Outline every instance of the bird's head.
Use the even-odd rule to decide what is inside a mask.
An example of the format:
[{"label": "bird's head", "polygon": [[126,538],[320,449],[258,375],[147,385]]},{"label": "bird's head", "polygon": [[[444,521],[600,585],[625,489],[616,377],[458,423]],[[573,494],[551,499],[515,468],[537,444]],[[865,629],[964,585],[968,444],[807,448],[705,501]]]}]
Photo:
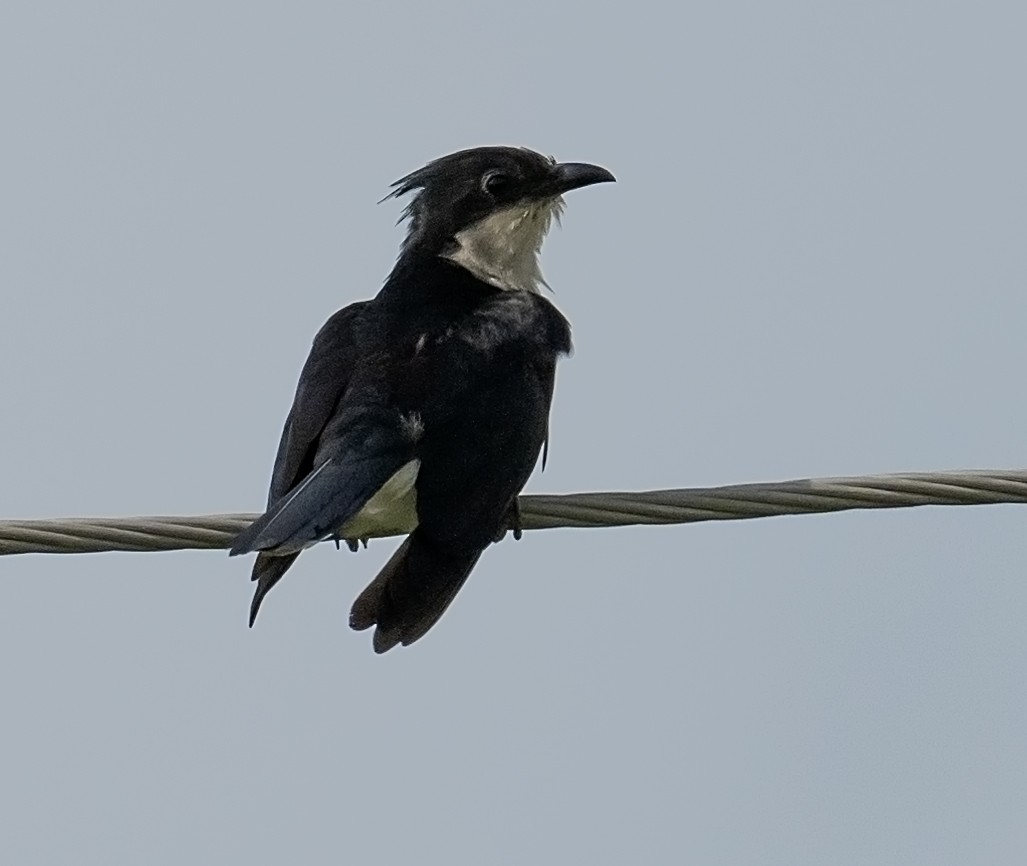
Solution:
[{"label": "bird's head", "polygon": [[563,205],[563,193],[592,184],[616,180],[605,168],[583,163],[559,163],[528,149],[509,147],[483,147],[460,151],[435,160],[394,183],[391,197],[414,193],[403,215],[410,219],[403,252],[441,256],[465,268],[480,279],[502,289],[536,291],[544,284],[537,257],[553,218],[559,218]]}]

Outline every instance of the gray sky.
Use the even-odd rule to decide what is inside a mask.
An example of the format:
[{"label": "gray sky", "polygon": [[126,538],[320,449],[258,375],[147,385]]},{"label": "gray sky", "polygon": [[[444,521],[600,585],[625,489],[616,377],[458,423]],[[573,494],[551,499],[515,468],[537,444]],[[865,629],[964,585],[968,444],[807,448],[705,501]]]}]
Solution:
[{"label": "gray sky", "polygon": [[[253,511],[262,505],[280,426],[313,334],[334,309],[375,292],[396,256],[398,203],[375,205],[391,181],[445,151],[506,142],[610,167],[620,183],[576,192],[543,257],[556,302],[574,324],[577,352],[559,370],[549,467],[527,489],[547,492],[687,486],[887,471],[1025,466],[1027,323],[1027,59],[1023,3],[632,3],[616,5],[526,3],[6,3],[0,17],[0,236],[0,378],[4,410],[0,518]],[[394,547],[386,540],[355,556],[326,547],[308,553],[268,599],[257,628],[246,629],[250,564],[215,552],[5,558],[0,616],[0,862],[14,864],[313,863],[667,863],[766,864],[1019,863],[1027,843],[1026,512],[1013,506],[849,514],[687,527],[530,533],[489,550],[443,621],[417,646],[380,657],[346,623],[348,606]]]}]

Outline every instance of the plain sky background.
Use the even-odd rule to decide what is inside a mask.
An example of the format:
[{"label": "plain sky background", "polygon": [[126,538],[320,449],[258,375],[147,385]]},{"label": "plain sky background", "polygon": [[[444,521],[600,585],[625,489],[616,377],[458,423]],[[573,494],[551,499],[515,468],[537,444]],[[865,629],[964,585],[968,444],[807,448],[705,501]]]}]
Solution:
[{"label": "plain sky background", "polygon": [[[392,180],[451,149],[502,142],[610,167],[620,183],[575,192],[544,253],[544,270],[575,330],[576,354],[559,368],[548,470],[528,483],[537,492],[678,487],[889,471],[1020,467],[1027,464],[1027,110],[1027,7],[1017,2],[456,3],[7,2],[0,13],[0,400],[0,518],[211,513],[261,508],[282,421],[313,334],[333,310],[377,291],[401,240],[398,202],[376,205]],[[0,862],[5,864],[398,863],[1020,864],[1027,849],[1027,510],[1011,506],[861,513],[681,527],[533,532],[490,549],[442,622],[416,646],[375,657],[368,636],[347,629],[348,606],[395,546],[383,540],[356,556],[327,546],[305,554],[247,630],[250,562],[211,552],[9,557],[0,563]]]}]

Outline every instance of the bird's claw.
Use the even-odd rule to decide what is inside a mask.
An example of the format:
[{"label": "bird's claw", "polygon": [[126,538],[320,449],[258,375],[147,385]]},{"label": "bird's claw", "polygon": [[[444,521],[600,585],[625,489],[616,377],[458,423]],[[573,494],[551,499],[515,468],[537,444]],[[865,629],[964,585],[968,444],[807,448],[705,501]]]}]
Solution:
[{"label": "bird's claw", "polygon": [[[345,542],[346,545],[351,552],[357,552],[359,548],[359,544],[358,540],[352,539],[344,539],[337,533],[331,536],[331,537],[335,544],[337,550],[341,549],[341,542]],[[363,544],[366,550],[367,540],[363,539]]]},{"label": "bird's claw", "polygon": [[499,530],[493,540],[496,544],[503,539],[508,531],[512,532],[514,539],[518,541],[521,540],[523,532],[519,499],[515,498],[509,509],[506,517],[506,521]]}]

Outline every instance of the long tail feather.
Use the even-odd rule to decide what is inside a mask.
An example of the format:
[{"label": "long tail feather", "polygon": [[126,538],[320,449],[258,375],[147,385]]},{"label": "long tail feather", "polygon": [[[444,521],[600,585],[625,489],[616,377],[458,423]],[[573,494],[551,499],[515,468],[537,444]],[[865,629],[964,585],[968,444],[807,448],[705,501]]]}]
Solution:
[{"label": "long tail feather", "polygon": [[377,576],[355,601],[350,614],[350,626],[357,631],[377,625],[373,642],[375,652],[382,653],[399,644],[408,645],[419,639],[439,620],[462,586],[481,554],[481,549],[454,553],[445,551],[428,539],[421,530],[415,530],[396,551]]}]

